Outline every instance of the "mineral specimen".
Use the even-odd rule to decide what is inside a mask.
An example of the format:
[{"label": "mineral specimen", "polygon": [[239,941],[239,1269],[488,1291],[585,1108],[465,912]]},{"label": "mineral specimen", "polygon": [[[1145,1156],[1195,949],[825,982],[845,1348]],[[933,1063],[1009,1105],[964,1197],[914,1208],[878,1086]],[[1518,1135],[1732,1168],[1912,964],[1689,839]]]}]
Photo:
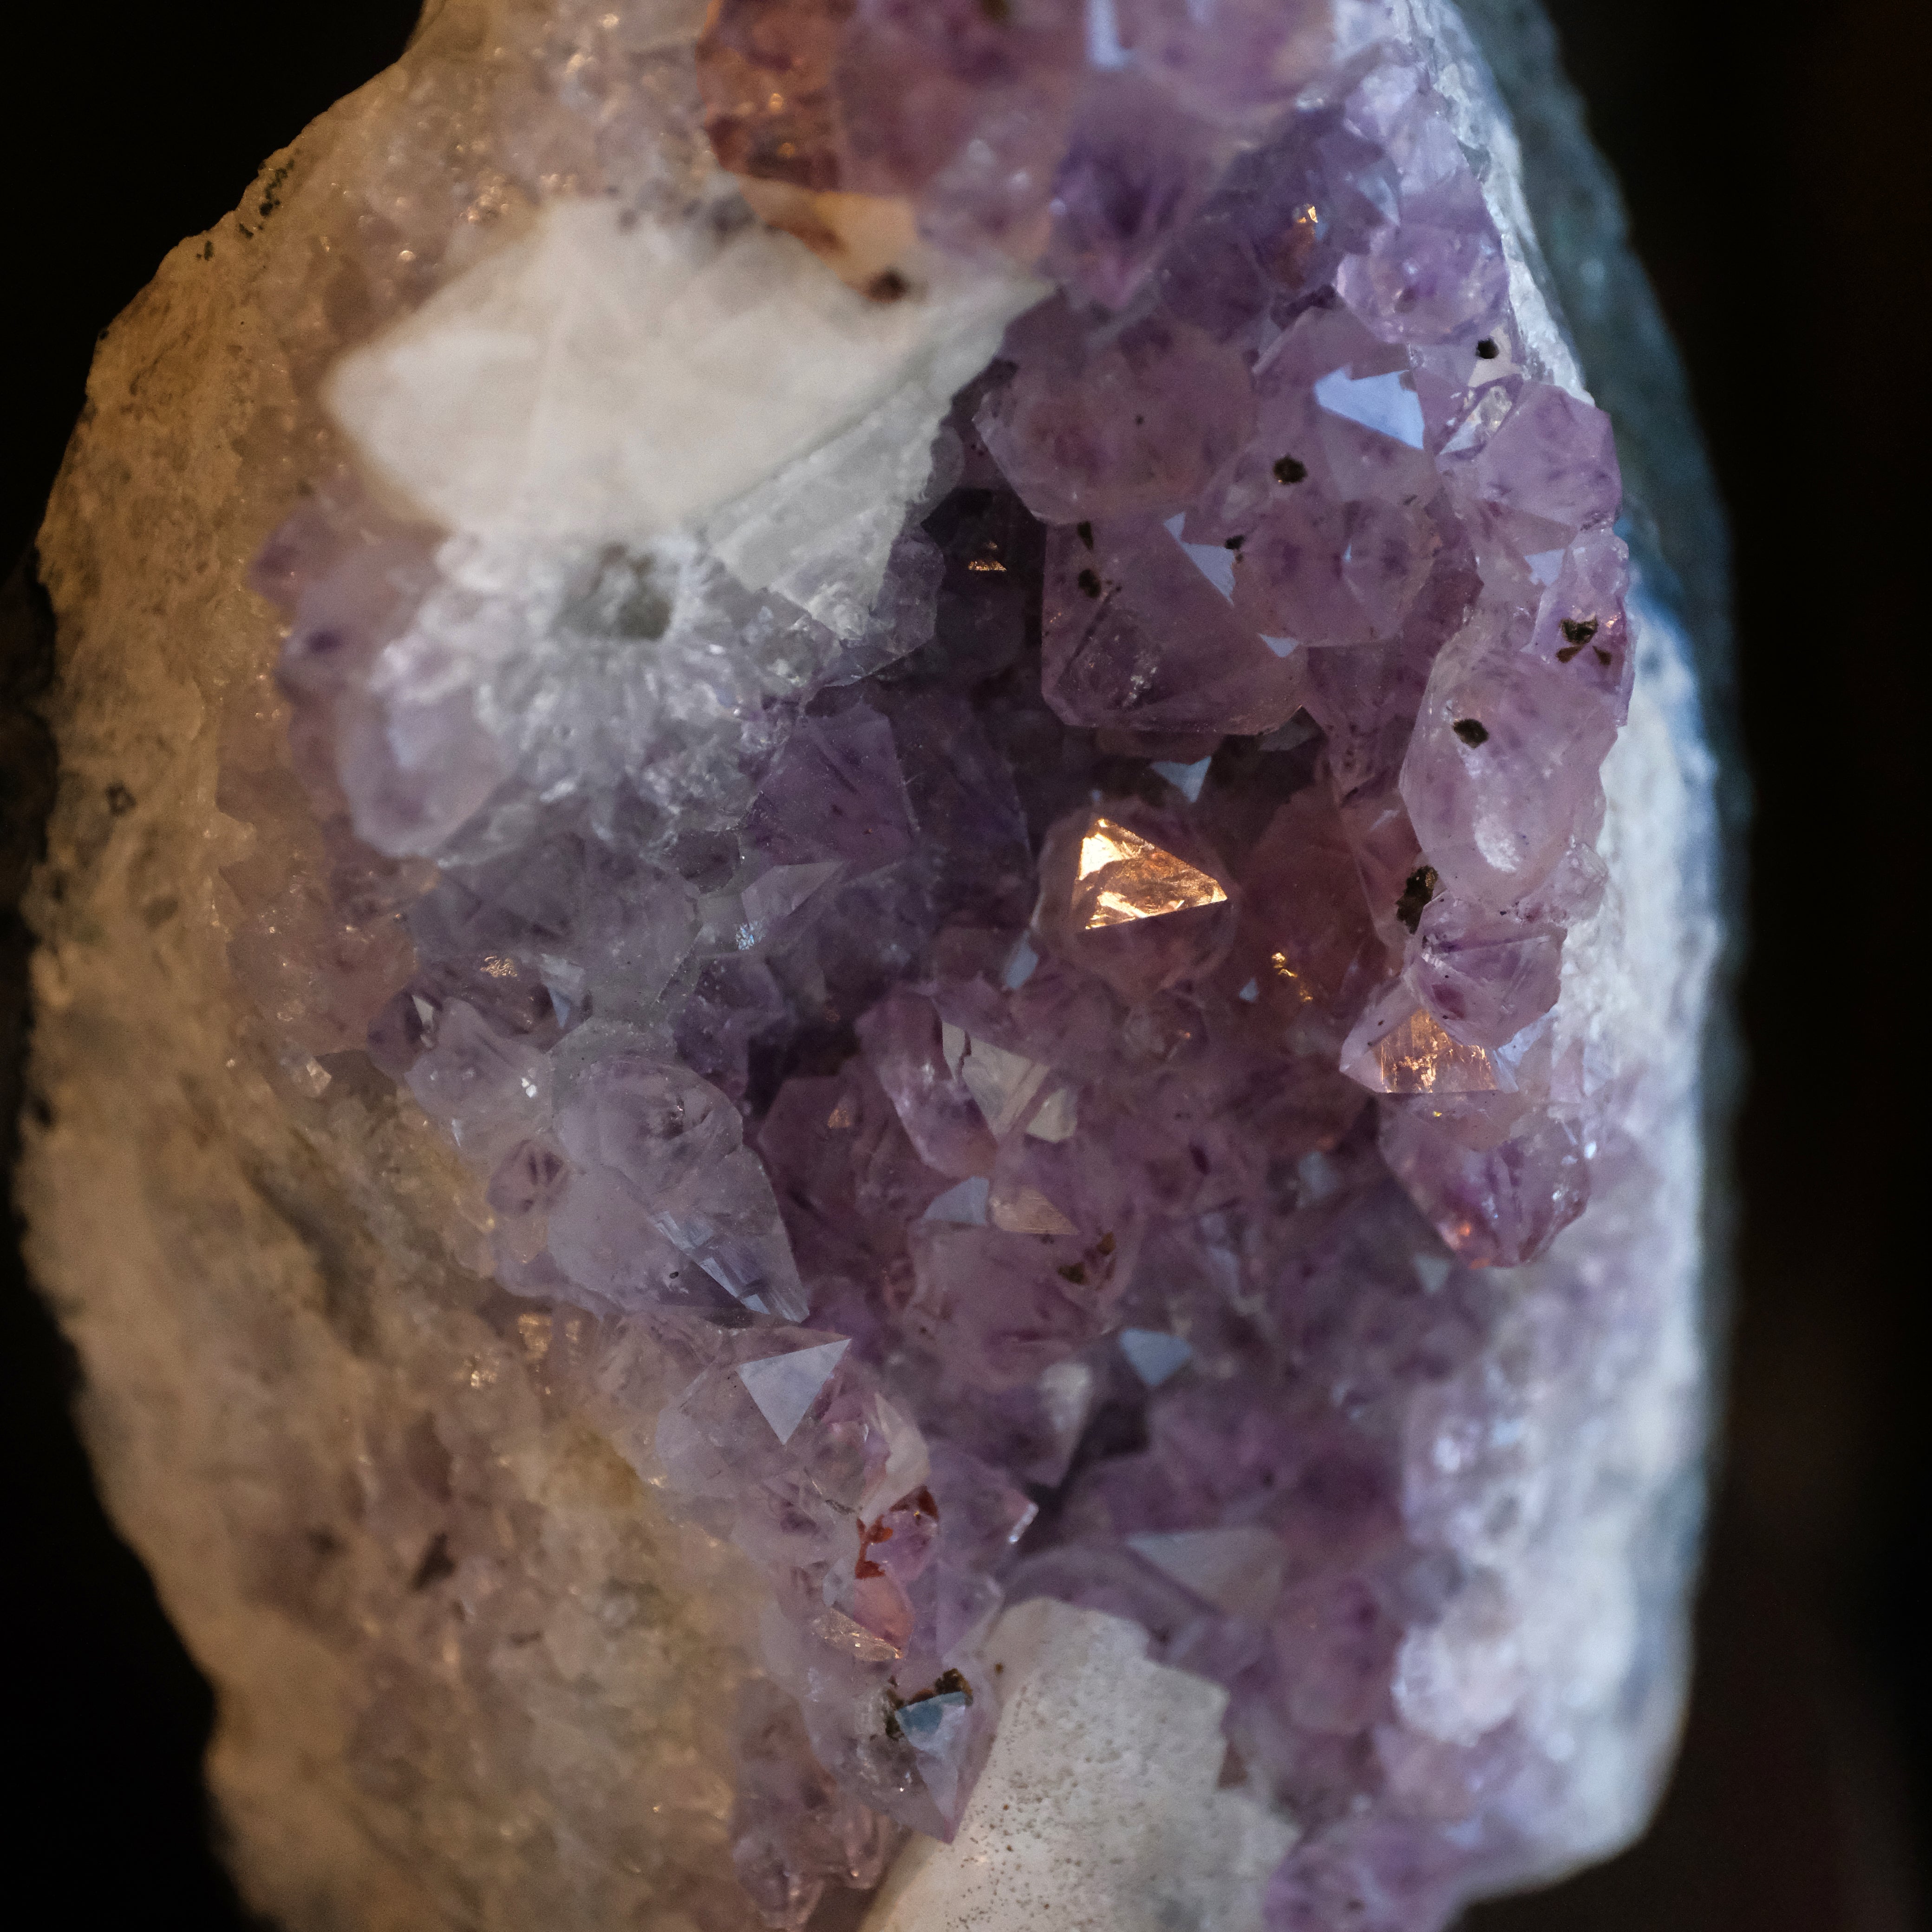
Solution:
[{"label": "mineral specimen", "polygon": [[[365,1228],[282,1208],[333,1262],[344,1345],[394,1366],[363,1453],[261,1480],[347,1502],[364,1579],[292,1594],[334,1669],[369,1677],[352,1737],[326,1746],[361,1795],[341,1802],[420,1877],[358,1894],[311,1830],[299,1886],[244,1852],[256,1889],[303,1923],[805,1926],[826,1886],[877,1884],[906,1831],[958,1844],[909,1855],[880,1908],[893,1932],[955,1924],[1078,1925],[1095,1806],[1054,1797],[1066,1713],[1154,1761],[1173,1868],[1103,1920],[1432,1932],[1469,1897],[1562,1869],[1640,1822],[1667,1749],[1682,1677],[1682,1509],[1700,1445],[1694,1052],[1711,941],[1700,866],[1707,774],[1682,650],[1666,615],[1632,594],[1609,419],[1584,392],[1532,272],[1505,128],[1447,9],[1353,0],[720,0],[445,10],[329,148],[312,137],[260,202],[311,237],[256,267],[262,338],[280,371],[254,394],[196,595],[244,607],[230,533],[255,552],[248,582],[285,620],[272,677],[254,630],[206,687],[220,722],[218,887],[208,896],[233,983],[260,1016],[222,1021],[230,1082],[291,1112]],[[710,1688],[624,1700],[625,1730],[587,1708],[616,1666],[596,1654],[655,1594]],[[612,1448],[688,1526],[639,1554],[543,1467],[572,1434],[644,1509]],[[74,614],[104,537],[98,426],[70,467],[47,544],[56,597]],[[438,1820],[427,1766],[463,1756],[466,1728],[519,1767]],[[1032,1807],[1010,1873],[975,1808],[986,1774]],[[460,1316],[436,1294],[377,1312],[397,1268],[469,1274]],[[714,1849],[722,1802],[676,1798],[734,1738],[729,1867]],[[459,1422],[411,1380],[507,1392]],[[644,1778],[648,1824],[607,1787]]]}]

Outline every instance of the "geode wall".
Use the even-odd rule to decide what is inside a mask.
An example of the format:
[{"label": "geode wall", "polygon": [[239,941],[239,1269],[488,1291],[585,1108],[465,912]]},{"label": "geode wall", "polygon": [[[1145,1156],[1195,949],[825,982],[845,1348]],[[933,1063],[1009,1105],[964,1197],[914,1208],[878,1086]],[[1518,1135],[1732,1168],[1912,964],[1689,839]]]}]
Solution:
[{"label": "geode wall", "polygon": [[[1703,1431],[1699,1051],[1714,930],[1712,771],[1689,652],[1546,289],[1507,123],[1458,20],[1430,10],[775,6],[443,8],[404,58],[278,157],[234,218],[180,248],[104,344],[41,544],[60,626],[61,794],[35,897],[38,1090],[23,1188],[37,1267],[88,1367],[86,1424],[108,1498],[222,1699],[210,1771],[245,1890],[291,1925],[802,1925],[828,1885],[871,1887],[897,1853],[892,1926],[950,1924],[970,1858],[989,1924],[1085,1923],[1074,1883],[1103,1825],[1042,1768],[1072,1734],[1153,1763],[1120,1788],[1108,1923],[1434,1927],[1463,1899],[1607,1850],[1641,1823],[1675,1728]],[[981,1777],[1030,1809],[1010,1876],[972,1809]],[[1164,1700],[1205,1718],[1168,1754],[1134,1724]]]}]

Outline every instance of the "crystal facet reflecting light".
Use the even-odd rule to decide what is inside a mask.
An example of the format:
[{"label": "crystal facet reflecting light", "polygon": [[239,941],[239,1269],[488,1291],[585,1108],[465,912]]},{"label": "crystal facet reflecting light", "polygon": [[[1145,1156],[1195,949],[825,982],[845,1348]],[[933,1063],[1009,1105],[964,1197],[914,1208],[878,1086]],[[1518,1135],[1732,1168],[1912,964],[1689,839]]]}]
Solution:
[{"label": "crystal facet reflecting light", "polygon": [[1103,817],[1097,817],[1082,839],[1072,910],[1088,931],[1161,916],[1186,908],[1226,902],[1228,895],[1218,882],[1178,857]]}]

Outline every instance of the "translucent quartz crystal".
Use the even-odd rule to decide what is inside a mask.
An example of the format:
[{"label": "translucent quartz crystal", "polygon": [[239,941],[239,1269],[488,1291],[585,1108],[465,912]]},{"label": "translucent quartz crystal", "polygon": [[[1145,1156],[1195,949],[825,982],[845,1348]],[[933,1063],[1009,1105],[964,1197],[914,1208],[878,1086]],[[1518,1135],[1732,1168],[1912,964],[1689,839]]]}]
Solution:
[{"label": "translucent quartz crystal", "polygon": [[[983,1923],[1067,1924],[1114,1802],[1055,1795],[1067,1736],[1127,1762],[1172,1865],[1091,1923],[1436,1932],[1469,1897],[1550,1873],[1628,1837],[1654,1792],[1681,1690],[1682,1510],[1700,1451],[1694,1052],[1710,936],[1694,848],[1706,784],[1679,638],[1632,593],[1615,442],[1533,278],[1505,126],[1447,8],[1310,0],[718,0],[710,9],[513,10],[480,54],[447,21],[411,56],[417,99],[446,95],[444,145],[372,144],[351,212],[316,206],[360,283],[340,321],[292,270],[289,422],[238,459],[281,514],[250,577],[286,620],[272,688],[257,665],[222,698],[220,811],[256,836],[223,870],[228,965],[290,1092],[386,1091],[452,1151],[427,1188],[504,1332],[560,1324],[545,1400],[631,1465],[706,1552],[676,1576],[742,1646],[693,1749],[732,1748],[728,1856],[710,1879],[610,1850],[668,1926],[803,1928],[827,1886],[876,1885],[905,1832],[920,1834],[878,1910],[891,1932]],[[488,1541],[436,1544],[476,1628],[494,1591],[542,1598],[544,1561]],[[631,1922],[580,1880],[490,1922]],[[495,1685],[524,1640],[508,1628],[449,1666]],[[544,1772],[545,1829],[568,1834],[572,1778]]]}]

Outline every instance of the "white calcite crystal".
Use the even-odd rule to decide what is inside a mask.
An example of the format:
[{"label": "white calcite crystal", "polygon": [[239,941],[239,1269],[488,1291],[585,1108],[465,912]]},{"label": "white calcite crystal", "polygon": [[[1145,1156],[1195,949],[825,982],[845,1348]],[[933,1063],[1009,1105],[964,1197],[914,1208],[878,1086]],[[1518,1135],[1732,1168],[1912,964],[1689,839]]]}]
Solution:
[{"label": "white calcite crystal", "polygon": [[900,299],[880,302],[852,288],[794,236],[757,224],[728,183],[724,208],[660,224],[608,200],[558,200],[538,213],[531,230],[454,278],[396,328],[341,358],[326,386],[327,404],[377,482],[396,494],[401,508],[464,535],[554,547],[647,544],[668,533],[700,527],[739,582],[753,591],[817,557],[860,509],[885,508],[883,537],[856,558],[861,613],[876,597],[891,539],[932,466],[931,446],[954,393],[990,360],[1006,322],[1046,293],[1046,284],[1010,271],[962,272],[923,248],[908,252],[918,279]]},{"label": "white calcite crystal", "polygon": [[1008,1611],[988,1651],[1006,1702],[998,1736],[958,1835],[949,1846],[917,1839],[902,1854],[866,1922],[867,1932],[1010,1932],[1050,1925],[1058,1932],[1114,1932],[1123,1925],[1260,1932],[1262,1888],[1293,1840],[1292,1826],[1242,1788],[1217,1789],[1227,1748],[1220,1727],[1227,1694],[1202,1678],[1149,1661],[1144,1630],[1128,1620],[1037,1598]]},{"label": "white calcite crystal", "polygon": [[86,1367],[83,1421],[108,1502],[219,1696],[208,1777],[243,1892],[288,1928],[803,1928],[830,1888],[872,1889],[871,1932],[1437,1932],[1467,1898],[1556,1874],[1628,1841],[1652,1803],[1677,1725],[1705,1431],[1700,1052],[1716,935],[1713,777],[1688,642],[1618,502],[1618,457],[1548,292],[1509,128],[1460,19],[1442,0],[639,4],[446,0],[403,58],[274,158],[238,214],[179,248],[104,341],[40,543],[60,628],[61,792],[32,900],[38,1018],[22,1194],[34,1265]]}]

